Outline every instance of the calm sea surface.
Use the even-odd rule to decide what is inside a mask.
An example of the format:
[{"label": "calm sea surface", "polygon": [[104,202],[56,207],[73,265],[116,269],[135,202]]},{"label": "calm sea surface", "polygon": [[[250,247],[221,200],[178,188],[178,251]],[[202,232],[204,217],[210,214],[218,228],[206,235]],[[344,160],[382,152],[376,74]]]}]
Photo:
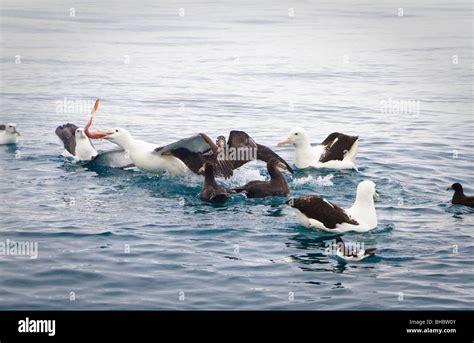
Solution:
[{"label": "calm sea surface", "polygon": [[[112,1],[4,1],[0,5],[1,123],[16,122],[23,139],[17,146],[0,146],[0,241],[38,242],[38,258],[0,256],[0,309],[303,309],[314,310],[399,309],[473,309],[474,210],[450,204],[451,193],[444,189],[455,181],[465,185],[466,193],[474,194],[474,127],[472,93],[472,4],[468,1],[310,1],[204,1],[200,2]],[[354,201],[356,184],[366,178],[374,181],[382,198],[376,204],[380,226],[369,233],[347,233],[343,239],[378,248],[375,256],[364,261],[344,263],[324,251],[334,236],[300,226],[283,199],[248,200],[235,194],[223,207],[200,203],[198,196],[203,181],[197,176],[181,178],[148,175],[138,170],[85,169],[61,158],[63,147],[54,133],[56,126],[68,122],[83,125],[94,99],[101,98],[95,128],[125,127],[136,137],[163,145],[202,131],[212,137],[237,129],[246,130],[257,142],[269,146],[293,163],[293,148],[275,148],[292,126],[305,126],[315,144],[335,130],[360,136],[358,171],[308,170],[289,176],[292,196],[319,194],[346,208]],[[226,185],[230,187],[267,176],[264,164],[246,164]],[[114,146],[104,140],[95,146],[102,151]]]}]

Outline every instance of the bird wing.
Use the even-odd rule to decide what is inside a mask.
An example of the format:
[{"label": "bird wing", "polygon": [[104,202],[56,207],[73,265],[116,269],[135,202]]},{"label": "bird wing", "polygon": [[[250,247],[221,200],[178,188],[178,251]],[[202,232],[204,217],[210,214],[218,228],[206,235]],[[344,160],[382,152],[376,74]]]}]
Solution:
[{"label": "bird wing", "polygon": [[358,138],[358,136],[351,136],[336,132],[329,134],[329,136],[320,144],[324,146],[325,150],[321,156],[319,161],[323,163],[333,160],[343,160],[346,152],[349,151]]},{"label": "bird wing", "polygon": [[232,169],[236,169],[240,167],[250,161],[256,158],[256,154],[253,153],[258,151],[257,145],[253,139],[245,132],[241,131],[234,130],[230,132],[229,137],[227,141],[227,148],[229,148],[229,156],[233,150],[236,155],[235,158],[228,162],[230,162],[232,166]]},{"label": "bird wing", "polygon": [[[239,156],[239,159],[232,161],[233,169],[237,169],[248,162],[256,158],[257,159],[266,162],[273,158],[276,158],[286,165],[289,171],[293,173],[292,169],[286,161],[277,154],[267,147],[263,145],[256,143],[246,132],[234,130],[230,132],[228,141],[227,142],[228,147],[231,148],[241,149],[241,151],[246,151],[243,149],[248,149],[248,153],[243,156]],[[256,154],[250,153],[252,149],[256,149]]]},{"label": "bird wing", "polygon": [[172,155],[184,162],[187,167],[195,173],[199,175],[199,170],[207,160],[211,160],[215,156],[214,152],[217,148],[210,138],[206,135],[201,133],[178,141],[155,149],[155,152],[165,155]]},{"label": "bird wing", "polygon": [[251,187],[260,184],[264,184],[267,182],[259,180],[253,180],[255,181],[251,181],[244,185],[233,189],[234,191],[238,193],[246,191]]},{"label": "bird wing", "polygon": [[65,124],[57,127],[55,131],[56,135],[61,139],[64,145],[64,147],[71,155],[75,155],[76,142],[75,137],[75,132],[78,127],[76,125],[69,123]]},{"label": "bird wing", "polygon": [[124,149],[118,148],[108,151],[99,153],[93,160],[88,163],[92,166],[96,166],[114,168],[118,168],[122,169],[127,168],[135,166],[133,162],[127,155]]},{"label": "bird wing", "polygon": [[307,217],[321,222],[326,228],[335,229],[337,224],[348,223],[358,225],[357,221],[353,220],[342,208],[316,195],[310,195],[288,200],[287,203],[292,207],[297,209]]}]

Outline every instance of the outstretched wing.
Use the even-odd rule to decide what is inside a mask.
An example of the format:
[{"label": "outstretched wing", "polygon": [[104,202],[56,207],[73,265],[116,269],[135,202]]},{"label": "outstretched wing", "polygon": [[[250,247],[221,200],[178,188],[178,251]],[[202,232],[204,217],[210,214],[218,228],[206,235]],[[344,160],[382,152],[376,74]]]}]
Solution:
[{"label": "outstretched wing", "polygon": [[307,217],[321,222],[326,228],[335,229],[337,224],[346,223],[357,225],[357,222],[349,217],[345,211],[336,205],[316,195],[310,195],[288,200],[287,203],[292,207],[297,209]]},{"label": "outstretched wing", "polygon": [[64,147],[71,155],[75,155],[76,142],[75,137],[75,132],[78,127],[76,125],[69,123],[65,124],[57,127],[55,131],[56,135],[61,139],[64,145]]},{"label": "outstretched wing", "polygon": [[267,162],[273,158],[277,159],[287,166],[288,170],[293,173],[292,169],[287,162],[272,150],[264,145],[258,144],[244,131],[237,131],[235,130],[230,132],[230,133],[227,145],[230,148],[236,149],[237,153],[236,152],[237,158],[231,162],[233,162],[233,169],[236,169],[240,167],[250,161],[256,159]]},{"label": "outstretched wing", "polygon": [[217,148],[210,138],[206,135],[201,133],[188,138],[182,139],[178,141],[162,147],[156,148],[155,152],[165,155],[171,155],[178,158],[185,163],[187,167],[195,173],[199,175],[199,170],[206,161],[214,159]]},{"label": "outstretched wing", "polygon": [[257,154],[258,148],[255,142],[246,132],[234,130],[230,132],[229,137],[227,143],[227,147],[228,151],[227,154],[230,159],[228,159],[232,166],[232,169],[236,169],[240,167],[248,162],[257,158]]},{"label": "outstretched wing", "polygon": [[325,151],[320,158],[320,162],[324,163],[333,160],[343,160],[345,153],[349,151],[358,138],[358,136],[351,136],[336,132],[329,135],[321,144],[325,147]]}]

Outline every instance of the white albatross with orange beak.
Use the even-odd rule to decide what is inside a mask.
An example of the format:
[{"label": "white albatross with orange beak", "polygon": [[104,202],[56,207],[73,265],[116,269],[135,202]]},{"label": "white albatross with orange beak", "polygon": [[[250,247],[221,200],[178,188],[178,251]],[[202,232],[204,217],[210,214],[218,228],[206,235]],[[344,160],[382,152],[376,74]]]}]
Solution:
[{"label": "white albatross with orange beak", "polygon": [[308,135],[305,129],[297,127],[291,130],[287,139],[277,144],[280,147],[291,143],[295,149],[295,158],[294,162],[297,168],[303,169],[311,167],[316,168],[347,169],[356,169],[355,161],[358,147],[358,136],[351,136],[336,132],[332,133],[319,145],[312,146]]},{"label": "white albatross with orange beak", "polygon": [[[179,159],[171,155],[165,155],[155,150],[161,146],[138,139],[135,139],[126,129],[118,128],[111,130],[98,130],[90,131],[95,111],[93,110],[84,128],[84,132],[89,138],[96,139],[105,139],[121,147],[124,151],[125,157],[130,159],[136,167],[143,171],[155,174],[164,172],[166,171],[173,175],[182,176],[186,174],[189,170],[185,164]],[[98,107],[98,99],[96,103]]]}]

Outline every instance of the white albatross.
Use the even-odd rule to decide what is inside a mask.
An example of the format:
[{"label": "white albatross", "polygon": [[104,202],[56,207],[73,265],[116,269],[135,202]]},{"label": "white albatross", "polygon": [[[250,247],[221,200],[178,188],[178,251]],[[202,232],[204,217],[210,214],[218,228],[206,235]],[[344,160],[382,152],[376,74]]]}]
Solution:
[{"label": "white albatross", "polygon": [[168,171],[170,174],[182,176],[186,174],[189,169],[182,161],[174,156],[162,154],[162,151],[154,151],[161,147],[158,145],[134,138],[126,129],[118,128],[111,130],[90,130],[94,117],[99,105],[99,100],[97,99],[93,109],[84,128],[84,132],[87,137],[93,139],[105,139],[117,145],[122,148],[125,159],[129,159],[138,169],[154,174]]},{"label": "white albatross", "polygon": [[343,232],[352,231],[365,232],[373,229],[377,227],[378,222],[374,204],[374,199],[378,199],[378,195],[375,188],[375,183],[367,180],[358,183],[356,198],[354,204],[348,209],[343,209],[327,200],[315,195],[304,196],[288,200],[286,203],[293,208],[300,223],[309,228],[315,228],[325,230],[331,232]]},{"label": "white albatross", "polygon": [[294,162],[297,168],[301,169],[310,167],[319,168],[344,169],[356,169],[355,162],[358,146],[358,136],[351,136],[336,132],[330,134],[321,144],[314,146],[311,145],[309,137],[305,129],[298,127],[291,129],[288,139],[286,139],[276,145],[280,147],[287,144],[292,144],[295,149],[295,158]]},{"label": "white albatross", "polygon": [[183,176],[189,171],[188,167],[179,159],[171,155],[164,155],[160,152],[154,151],[161,146],[138,139],[133,138],[131,134],[126,129],[120,128],[116,128],[111,131],[111,133],[103,135],[101,138],[105,139],[119,146],[125,150],[125,155],[130,158],[136,167],[146,172],[155,174],[167,171],[173,175]]}]

